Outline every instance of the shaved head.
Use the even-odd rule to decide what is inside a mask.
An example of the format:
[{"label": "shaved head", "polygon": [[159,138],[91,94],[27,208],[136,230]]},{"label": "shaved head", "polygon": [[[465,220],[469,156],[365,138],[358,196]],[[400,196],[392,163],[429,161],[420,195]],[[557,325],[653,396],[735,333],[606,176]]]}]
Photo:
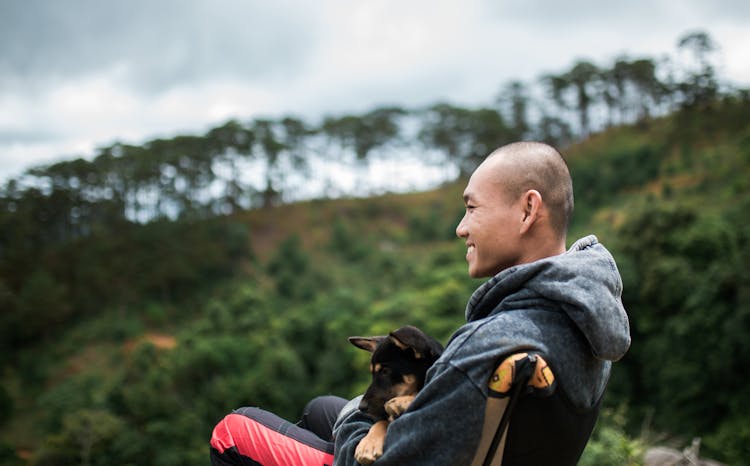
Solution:
[{"label": "shaved head", "polygon": [[541,195],[544,205],[548,208],[551,226],[563,239],[566,235],[569,223],[573,211],[574,203],[572,182],[566,162],[560,153],[552,146],[539,142],[515,142],[499,148],[490,154],[484,162],[489,164],[496,177],[496,182],[502,186],[510,202],[516,201],[529,190],[537,190]]}]

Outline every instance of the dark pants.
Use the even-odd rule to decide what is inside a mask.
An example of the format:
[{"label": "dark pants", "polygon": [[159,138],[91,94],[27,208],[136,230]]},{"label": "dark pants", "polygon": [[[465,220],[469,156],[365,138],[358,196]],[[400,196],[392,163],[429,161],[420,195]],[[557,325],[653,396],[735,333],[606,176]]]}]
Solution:
[{"label": "dark pants", "polygon": [[333,464],[333,446],[332,429],[338,414],[348,400],[333,396],[324,396],[313,399],[305,406],[300,421],[296,424],[290,423],[272,413],[253,407],[241,408],[224,417],[215,427],[212,435],[210,457],[212,466],[230,466],[235,465],[258,466],[297,466],[301,465],[324,466]]}]

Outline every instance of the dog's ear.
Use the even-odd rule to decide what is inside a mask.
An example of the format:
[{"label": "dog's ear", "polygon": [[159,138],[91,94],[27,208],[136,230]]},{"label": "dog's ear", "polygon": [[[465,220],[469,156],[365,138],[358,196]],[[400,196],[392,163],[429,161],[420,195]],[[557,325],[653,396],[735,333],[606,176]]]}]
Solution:
[{"label": "dog's ear", "polygon": [[374,352],[379,343],[383,341],[387,337],[383,336],[363,337],[353,336],[348,338],[349,342],[353,344],[354,346],[372,353]]},{"label": "dog's ear", "polygon": [[437,340],[427,335],[418,328],[411,326],[405,326],[394,331],[389,334],[389,338],[401,349],[411,348],[417,359],[425,358],[433,363],[443,353],[443,347]]}]

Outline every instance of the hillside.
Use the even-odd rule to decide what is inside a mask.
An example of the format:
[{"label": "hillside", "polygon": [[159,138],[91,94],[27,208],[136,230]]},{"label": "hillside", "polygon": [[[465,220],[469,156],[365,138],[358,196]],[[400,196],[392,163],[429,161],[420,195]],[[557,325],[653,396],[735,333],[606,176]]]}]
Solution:
[{"label": "hillside", "polygon": [[[230,409],[247,404],[263,406],[293,420],[308,398],[325,393],[352,397],[366,384],[366,359],[345,341],[348,335],[381,333],[407,323],[420,326],[444,341],[461,322],[467,297],[480,282],[467,278],[463,244],[453,233],[463,211],[461,180],[428,192],[357,199],[316,200],[251,210],[212,218],[124,225],[113,231],[93,233],[40,250],[30,241],[14,250],[14,274],[3,268],[0,298],[11,304],[7,290],[22,289],[3,316],[3,377],[0,386],[0,464],[166,464],[206,464],[207,442],[213,424]],[[605,130],[565,150],[576,187],[576,215],[569,240],[593,232],[615,252],[625,281],[624,301],[632,319],[633,347],[614,373],[604,415],[583,464],[627,464],[647,442],[674,442],[684,447],[694,435],[702,437],[704,454],[734,464],[750,463],[750,431],[745,420],[750,412],[750,384],[740,375],[750,362],[750,275],[744,265],[750,257],[750,101],[733,99],[666,117]]]}]

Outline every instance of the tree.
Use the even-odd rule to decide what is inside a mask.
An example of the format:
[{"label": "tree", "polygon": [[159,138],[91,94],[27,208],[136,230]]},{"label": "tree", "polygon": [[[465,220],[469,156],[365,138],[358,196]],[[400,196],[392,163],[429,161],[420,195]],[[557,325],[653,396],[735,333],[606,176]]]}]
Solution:
[{"label": "tree", "polygon": [[262,157],[265,165],[263,170],[264,185],[260,191],[260,195],[262,206],[267,208],[277,204],[281,197],[281,187],[284,175],[279,166],[281,152],[287,147],[277,134],[278,130],[277,123],[271,120],[265,119],[255,119],[252,125],[253,132],[256,136],[256,155]]},{"label": "tree", "polygon": [[468,176],[489,153],[496,148],[513,140],[515,134],[506,124],[502,116],[497,110],[489,108],[467,109],[443,103],[432,106],[423,111],[422,125],[419,132],[418,138],[426,147],[442,151],[458,168],[462,176]]},{"label": "tree", "polygon": [[708,34],[702,31],[694,31],[686,34],[678,40],[678,49],[691,55],[687,61],[684,71],[684,80],[677,84],[677,90],[681,95],[683,107],[689,108],[702,107],[714,100],[718,94],[719,88],[712,61],[711,54],[717,50],[717,46]]},{"label": "tree", "polygon": [[212,169],[212,155],[207,138],[200,136],[177,136],[171,139],[157,139],[146,144],[143,151],[138,154],[136,165],[139,174],[137,178],[142,184],[139,194],[153,208],[153,218],[176,216],[187,218],[200,218],[209,214],[206,204],[203,200],[205,191],[214,180]]},{"label": "tree", "polygon": [[[625,278],[623,300],[631,315],[633,341],[637,341],[624,362],[633,391],[630,400],[648,399],[651,407],[656,406],[655,427],[685,435],[703,435],[741,424],[747,411],[750,388],[744,379],[735,375],[737,370],[750,364],[750,345],[746,337],[750,321],[750,308],[743,300],[750,290],[750,277],[744,264],[750,250],[750,232],[744,220],[747,204],[746,199],[737,210],[719,218],[713,212],[694,209],[684,205],[650,205],[630,214],[621,231],[621,249]],[[731,434],[722,431],[721,442],[731,444],[735,451],[711,449],[711,454],[739,458],[741,449],[746,449],[749,431],[737,430]]]},{"label": "tree", "polygon": [[529,133],[531,129],[528,119],[528,112],[529,100],[528,91],[525,84],[517,80],[512,80],[505,85],[496,100],[500,107],[505,120],[509,123],[509,127],[515,134],[515,139],[524,139]]},{"label": "tree", "polygon": [[629,66],[630,72],[628,77],[637,93],[636,99],[640,104],[637,119],[642,120],[649,118],[651,114],[650,108],[658,108],[664,98],[666,91],[664,84],[658,78],[656,72],[656,65],[653,60],[647,59],[639,59],[631,62]]},{"label": "tree", "polygon": [[223,125],[210,130],[206,136],[209,141],[209,148],[213,161],[212,168],[213,172],[221,171],[222,165],[228,168],[228,178],[224,180],[224,193],[223,198],[219,200],[220,204],[216,210],[225,213],[229,213],[237,211],[244,207],[249,207],[249,202],[243,205],[243,201],[251,187],[244,184],[240,167],[242,163],[250,160],[253,155],[253,145],[255,141],[255,136],[252,129],[244,126],[236,120],[230,120]]},{"label": "tree", "polygon": [[97,450],[103,449],[103,445],[113,440],[122,428],[122,421],[107,411],[103,410],[96,410],[86,409],[67,414],[63,421],[63,441],[78,450],[81,466],[90,466],[98,462],[92,461]]},{"label": "tree", "polygon": [[268,272],[270,276],[274,277],[278,294],[283,297],[290,298],[305,296],[312,296],[314,292],[306,279],[310,271],[310,259],[308,255],[302,247],[301,241],[298,235],[292,234],[283,240],[268,265]]},{"label": "tree", "polygon": [[653,60],[645,58],[636,59],[632,60],[626,57],[619,57],[610,69],[602,71],[605,93],[605,100],[612,111],[615,107],[619,114],[619,121],[623,123],[630,121],[648,119],[659,107],[667,93],[666,85],[660,81],[657,75],[657,66]]},{"label": "tree", "polygon": [[543,113],[535,128],[535,138],[542,141],[557,147],[565,146],[573,140],[574,134],[569,124],[564,119]]},{"label": "tree", "polygon": [[582,60],[575,63],[572,69],[565,73],[558,75],[549,75],[543,76],[542,81],[547,87],[554,101],[564,110],[574,110],[578,115],[580,136],[584,137],[590,133],[590,109],[599,97],[601,85],[601,76],[599,68],[590,62]]},{"label": "tree", "polygon": [[360,116],[350,115],[336,118],[330,117],[325,119],[320,129],[323,133],[333,140],[337,140],[342,147],[353,150],[358,160],[365,160],[371,151],[397,139],[400,133],[399,119],[407,112],[398,107],[380,107],[372,110]]}]

